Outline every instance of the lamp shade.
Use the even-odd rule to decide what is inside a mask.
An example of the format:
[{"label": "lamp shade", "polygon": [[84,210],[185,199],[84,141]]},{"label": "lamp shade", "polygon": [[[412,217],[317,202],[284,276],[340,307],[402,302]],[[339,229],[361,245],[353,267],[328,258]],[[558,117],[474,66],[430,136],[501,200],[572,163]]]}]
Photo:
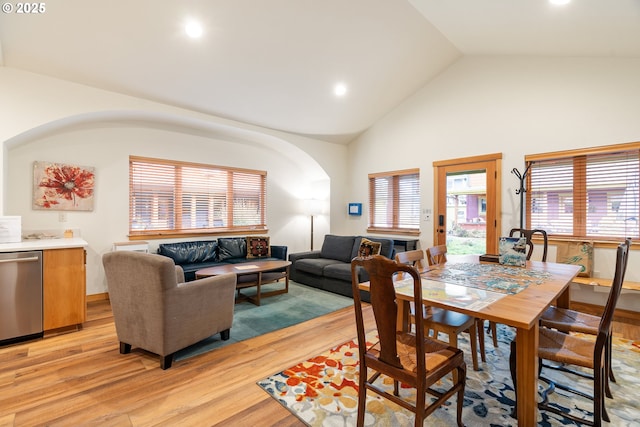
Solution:
[{"label": "lamp shade", "polygon": [[305,205],[305,211],[307,215],[316,216],[321,214],[323,209],[323,203],[321,200],[315,199],[307,199],[309,200],[305,200],[304,207]]}]

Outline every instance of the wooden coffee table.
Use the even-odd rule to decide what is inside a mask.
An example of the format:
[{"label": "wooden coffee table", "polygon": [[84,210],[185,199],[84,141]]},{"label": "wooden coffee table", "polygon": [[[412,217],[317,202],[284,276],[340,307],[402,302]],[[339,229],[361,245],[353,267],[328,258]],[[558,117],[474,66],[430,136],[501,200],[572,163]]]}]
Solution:
[{"label": "wooden coffee table", "polygon": [[[292,262],[283,260],[269,261],[258,261],[252,262],[248,262],[233,264],[228,264],[212,267],[202,269],[195,272],[196,279],[206,277],[230,273],[237,274],[237,295],[236,302],[248,300],[256,305],[260,305],[261,297],[266,297],[286,293],[288,292],[289,284],[289,268]],[[262,293],[261,288],[262,285],[278,281],[285,278],[285,288]],[[257,286],[257,292],[255,296],[249,296],[241,293],[240,289]]]}]

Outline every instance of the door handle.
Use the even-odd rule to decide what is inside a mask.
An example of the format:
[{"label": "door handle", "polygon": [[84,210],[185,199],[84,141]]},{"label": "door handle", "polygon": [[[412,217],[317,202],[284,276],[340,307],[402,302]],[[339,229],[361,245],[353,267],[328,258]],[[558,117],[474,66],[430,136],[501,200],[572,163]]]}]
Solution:
[{"label": "door handle", "polygon": [[0,260],[0,264],[16,262],[28,262],[37,261],[40,259],[37,257],[27,257],[25,258],[13,258]]}]

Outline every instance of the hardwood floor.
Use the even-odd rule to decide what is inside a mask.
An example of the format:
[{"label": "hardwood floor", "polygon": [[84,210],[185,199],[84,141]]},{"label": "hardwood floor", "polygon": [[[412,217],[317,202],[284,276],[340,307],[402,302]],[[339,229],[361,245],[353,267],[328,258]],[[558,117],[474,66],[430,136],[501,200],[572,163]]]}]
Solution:
[{"label": "hardwood floor", "polygon": [[[162,371],[159,367],[159,357],[135,348],[127,355],[121,355],[108,301],[97,301],[88,304],[88,320],[81,330],[16,345],[0,348],[0,426],[88,426],[92,425],[125,426],[179,425],[218,426],[304,426],[301,422],[254,383],[261,379],[355,337],[354,310],[349,307],[298,325],[215,350],[186,360],[175,362],[170,370]],[[374,322],[369,312],[368,322]]]},{"label": "hardwood floor", "polygon": [[[106,300],[88,303],[88,320],[81,330],[16,345],[0,348],[0,426],[92,426],[152,426],[156,425],[239,426],[304,426],[301,422],[254,383],[261,379],[355,337],[354,315],[351,307],[313,320],[178,362],[165,372],[160,369],[158,356],[134,348],[129,355],[120,355],[110,306]],[[629,325],[625,332],[637,335],[638,327]],[[373,326],[372,313],[368,310],[366,321]]]}]

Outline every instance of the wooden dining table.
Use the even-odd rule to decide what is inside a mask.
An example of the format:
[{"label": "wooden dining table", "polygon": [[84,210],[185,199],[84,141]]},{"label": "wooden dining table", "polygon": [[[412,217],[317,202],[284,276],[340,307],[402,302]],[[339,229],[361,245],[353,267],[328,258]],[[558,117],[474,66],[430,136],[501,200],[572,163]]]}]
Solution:
[{"label": "wooden dining table", "polygon": [[[439,270],[423,272],[422,277],[423,305],[445,308],[516,328],[517,355],[517,424],[522,427],[534,426],[537,422],[538,350],[539,340],[539,320],[543,312],[552,304],[567,308],[570,301],[570,284],[579,271],[579,266],[528,260],[525,267],[509,267],[491,263],[480,263],[478,255],[450,256],[447,264],[431,267]],[[398,305],[398,330],[405,330],[409,328],[410,303],[413,299],[413,287],[409,284],[397,283],[395,296],[403,303]],[[515,280],[504,276],[505,269],[513,269]],[[369,290],[369,282],[359,284],[361,289]],[[483,273],[463,270],[481,269],[477,266],[482,266]]]}]

